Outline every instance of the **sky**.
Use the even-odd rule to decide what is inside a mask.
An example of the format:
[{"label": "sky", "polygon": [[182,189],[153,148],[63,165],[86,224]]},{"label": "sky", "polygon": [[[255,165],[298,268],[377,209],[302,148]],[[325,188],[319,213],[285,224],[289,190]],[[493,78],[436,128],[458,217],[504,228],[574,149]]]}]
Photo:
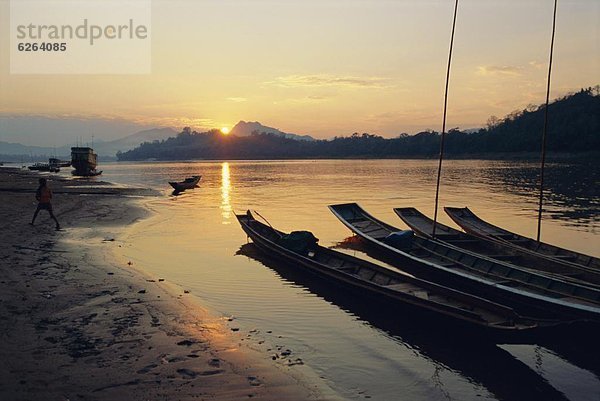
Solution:
[{"label": "sky", "polygon": [[[425,129],[441,130],[444,86],[454,2],[450,0],[322,0],[152,1],[152,37],[151,74],[132,75],[11,75],[9,65],[9,0],[0,0],[0,141],[53,147],[93,134],[99,140],[111,140],[142,129],[160,126],[206,128],[232,127],[239,120],[254,121],[286,131],[325,139],[363,131],[391,138],[404,132],[412,134]],[[544,102],[552,17],[553,0],[460,0],[448,99],[448,127],[472,128],[484,126],[490,115],[501,117],[513,111]],[[553,69],[551,99],[600,83],[600,0],[559,0]]]}]

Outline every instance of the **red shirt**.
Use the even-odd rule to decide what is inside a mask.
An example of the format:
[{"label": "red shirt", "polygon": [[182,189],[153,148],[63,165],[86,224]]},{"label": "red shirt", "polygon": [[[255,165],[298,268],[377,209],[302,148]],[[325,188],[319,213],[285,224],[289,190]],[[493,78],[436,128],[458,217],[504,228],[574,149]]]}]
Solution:
[{"label": "red shirt", "polygon": [[50,203],[50,202],[52,198],[52,191],[46,186],[38,189],[37,198],[40,204],[41,203]]}]

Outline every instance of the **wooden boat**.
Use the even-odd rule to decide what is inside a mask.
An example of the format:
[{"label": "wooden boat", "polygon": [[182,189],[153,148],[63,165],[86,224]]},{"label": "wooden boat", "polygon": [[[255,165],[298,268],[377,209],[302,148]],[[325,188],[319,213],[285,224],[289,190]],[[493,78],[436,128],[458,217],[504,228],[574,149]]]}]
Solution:
[{"label": "wooden boat", "polygon": [[[521,317],[508,307],[433,283],[406,275],[346,254],[317,245],[316,240],[312,234],[304,231],[287,234],[256,220],[250,211],[236,216],[242,228],[260,250],[272,256],[285,260],[328,280],[339,283],[365,294],[374,295],[378,298],[405,305],[410,305],[430,311],[436,314],[468,324],[495,330],[512,331],[521,331],[537,327],[538,323]],[[294,235],[298,238],[309,238],[305,242],[290,240]]]},{"label": "wooden boat", "polygon": [[29,170],[36,171],[40,171],[57,173],[60,172],[60,168],[54,166],[47,163],[36,163],[28,167]]},{"label": "wooden boat", "polygon": [[103,172],[96,170],[97,164],[97,155],[92,148],[88,147],[71,147],[71,165],[73,166],[72,175],[88,177],[100,175]]},{"label": "wooden boat", "polygon": [[169,183],[175,190],[176,191],[184,191],[184,190],[193,188],[197,185],[201,178],[200,174],[197,176],[193,176],[185,179],[185,180],[178,182],[169,182]]},{"label": "wooden boat", "polygon": [[58,168],[65,167],[69,167],[71,166],[71,162],[58,159],[59,158],[49,158],[49,163],[51,166],[60,167]]},{"label": "wooden boat", "polygon": [[511,246],[526,249],[548,257],[568,263],[594,269],[600,269],[600,258],[584,254],[532,239],[501,228],[485,221],[477,216],[467,207],[463,208],[445,207],[444,209],[449,216],[462,228],[467,232],[474,235],[482,237],[493,238]]},{"label": "wooden boat", "polygon": [[578,318],[600,321],[600,290],[575,284],[538,274],[436,241],[422,237],[414,236],[409,243],[399,244],[395,242],[395,236],[400,230],[371,216],[355,203],[328,206],[343,224],[366,241],[383,257],[391,264],[418,276],[513,307],[517,312],[531,316]]},{"label": "wooden boat", "polygon": [[[489,238],[475,236],[458,230],[443,224],[436,222],[436,240],[470,251],[519,266],[536,270],[544,274],[557,277],[583,285],[600,287],[600,270],[581,267],[548,257],[522,248],[510,246],[503,242]],[[416,209],[411,207],[404,208],[394,208],[394,212],[414,231],[428,238],[432,238],[433,226],[433,220],[429,218]]]}]

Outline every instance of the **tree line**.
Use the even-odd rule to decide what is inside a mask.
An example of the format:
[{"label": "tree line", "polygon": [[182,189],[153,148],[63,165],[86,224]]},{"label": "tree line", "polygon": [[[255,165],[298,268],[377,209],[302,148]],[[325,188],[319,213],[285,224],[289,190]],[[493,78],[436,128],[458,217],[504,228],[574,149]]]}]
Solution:
[{"label": "tree line", "polygon": [[[387,139],[377,135],[366,133],[308,142],[289,139],[266,132],[254,132],[247,137],[225,136],[217,129],[202,133],[186,128],[175,137],[160,141],[146,142],[134,149],[117,155],[119,160],[138,160],[153,159],[164,160],[187,159],[280,159],[313,158],[388,158],[433,157],[439,154],[440,133],[429,130],[410,135],[404,133],[395,138]],[[470,155],[501,154],[540,151],[545,106],[530,106],[522,110],[513,112],[501,119],[493,116],[489,118],[486,127],[474,132],[466,132],[454,127],[448,131],[445,142],[445,151],[449,156],[466,157]],[[548,116],[547,150],[557,152],[579,153],[600,150],[600,85],[559,98],[549,105]]]}]

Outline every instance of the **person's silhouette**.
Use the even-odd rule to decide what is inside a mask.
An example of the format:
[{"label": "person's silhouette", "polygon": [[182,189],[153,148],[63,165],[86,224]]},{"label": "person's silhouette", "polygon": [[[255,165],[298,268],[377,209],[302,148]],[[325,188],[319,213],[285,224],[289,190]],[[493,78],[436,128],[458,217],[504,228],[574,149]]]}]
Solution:
[{"label": "person's silhouette", "polygon": [[51,218],[55,221],[56,225],[56,230],[60,230],[60,225],[53,213],[53,210],[51,202],[52,196],[52,190],[48,187],[46,178],[39,178],[39,186],[36,192],[36,198],[38,201],[38,205],[30,224],[34,225],[36,217],[41,210],[47,210],[49,213]]}]

